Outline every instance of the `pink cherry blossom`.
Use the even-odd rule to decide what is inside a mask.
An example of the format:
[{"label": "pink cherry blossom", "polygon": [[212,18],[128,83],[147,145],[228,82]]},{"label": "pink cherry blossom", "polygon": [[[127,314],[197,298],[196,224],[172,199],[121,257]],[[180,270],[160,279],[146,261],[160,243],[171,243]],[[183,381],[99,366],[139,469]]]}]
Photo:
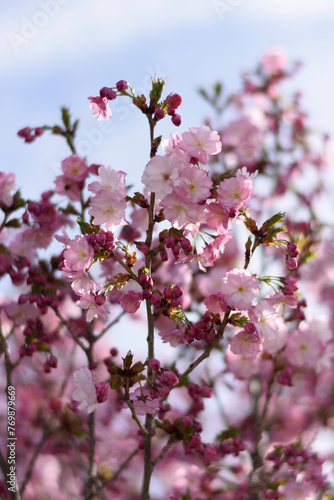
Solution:
[{"label": "pink cherry blossom", "polygon": [[118,192],[121,196],[126,196],[125,187],[125,178],[127,174],[122,171],[116,171],[110,166],[105,167],[101,165],[98,170],[98,179],[88,185],[88,189],[96,195],[100,189],[104,189],[108,190],[112,192]]},{"label": "pink cherry blossom", "polygon": [[225,209],[217,203],[211,203],[206,206],[206,216],[205,221],[207,226],[220,232],[225,232],[228,226],[229,216],[229,210]]},{"label": "pink cherry blossom", "polygon": [[221,151],[222,147],[218,133],[216,131],[212,131],[208,126],[204,125],[200,128],[194,127],[189,128],[189,132],[182,133],[182,140],[179,144],[180,148],[186,151],[193,157],[197,158],[200,162],[204,164],[208,163],[209,155],[216,155]]},{"label": "pink cherry blossom", "polygon": [[288,360],[292,365],[306,368],[315,366],[322,354],[323,350],[323,345],[317,336],[313,332],[296,330],[296,331],[289,335],[286,343],[285,354]]},{"label": "pink cherry blossom", "polygon": [[246,357],[255,355],[261,352],[263,348],[262,342],[258,336],[253,334],[242,331],[233,337],[230,341],[230,347],[231,351],[235,354],[240,354]]},{"label": "pink cherry blossom", "polygon": [[120,298],[120,303],[125,312],[127,312],[131,314],[133,314],[138,310],[142,303],[143,299],[142,295],[134,290],[130,290],[130,291],[122,295],[121,300]]},{"label": "pink cherry blossom", "polygon": [[77,272],[81,272],[90,267],[93,259],[94,254],[92,246],[88,244],[88,243],[84,235],[77,235],[74,240],[71,240],[67,243],[66,248],[63,253],[63,260],[66,266],[66,270]]},{"label": "pink cherry blossom", "polygon": [[159,334],[163,341],[163,343],[168,343],[173,347],[177,347],[180,343],[187,344],[187,342],[184,335],[185,335],[185,329],[182,325],[180,328],[177,328],[163,332],[159,332]]},{"label": "pink cherry blossom", "polygon": [[237,210],[241,208],[246,201],[252,196],[253,190],[253,180],[242,175],[237,175],[236,177],[232,177],[228,179],[224,179],[219,185],[217,189],[217,202],[223,206],[223,207]]},{"label": "pink cherry blossom", "polygon": [[72,180],[77,181],[84,181],[88,174],[88,167],[86,163],[80,156],[74,154],[64,159],[61,163],[61,168],[65,177]]},{"label": "pink cherry blossom", "polygon": [[268,50],[266,54],[262,58],[261,63],[264,71],[269,74],[273,74],[277,73],[281,71],[286,67],[287,61],[287,57],[285,53],[282,48],[278,47],[273,47]]},{"label": "pink cherry blossom", "polygon": [[188,224],[195,224],[197,221],[200,215],[204,210],[203,206],[195,203],[188,202],[182,197],[178,195],[174,194],[170,194],[163,199],[160,204],[164,209],[164,214],[166,219],[170,221],[175,228],[181,229]]},{"label": "pink cherry blossom", "polygon": [[149,414],[153,415],[157,411],[159,410],[160,398],[152,400],[150,393],[148,389],[139,387],[133,392],[129,396],[134,408],[137,415],[144,415]]},{"label": "pink cherry blossom", "polygon": [[156,193],[157,197],[161,199],[172,193],[174,188],[179,183],[179,163],[175,155],[165,156],[157,155],[148,162],[141,179],[148,191]]},{"label": "pink cherry blossom", "polygon": [[93,112],[93,116],[97,116],[98,121],[100,121],[107,117],[108,121],[111,118],[112,114],[111,110],[108,104],[108,100],[106,97],[94,96],[90,96],[87,98],[91,101],[89,105],[90,108]]},{"label": "pink cherry blossom", "polygon": [[68,197],[72,201],[80,201],[81,197],[82,186],[78,182],[68,178],[64,175],[56,176],[55,183],[55,192],[60,195],[64,195]]},{"label": "pink cherry blossom", "polygon": [[220,292],[216,292],[207,297],[204,301],[204,303],[209,311],[215,314],[219,314],[226,311],[227,309],[227,305],[225,301],[225,295]]},{"label": "pink cherry blossom", "polygon": [[13,197],[11,193],[15,188],[16,175],[13,173],[8,173],[0,172],[0,199],[4,204],[8,206],[12,205],[13,201]]},{"label": "pink cherry blossom", "polygon": [[71,382],[78,386],[72,394],[72,398],[76,401],[81,402],[77,409],[82,410],[86,408],[88,413],[92,413],[98,406],[96,390],[95,385],[95,381],[94,377],[92,373],[86,365],[73,373],[73,378]]},{"label": "pink cherry blossom", "polygon": [[117,193],[110,191],[107,189],[100,189],[95,196],[91,198],[90,205],[89,214],[94,217],[93,223],[97,225],[105,225],[105,229],[108,230],[115,231],[120,226],[127,224],[125,217],[126,203],[124,197],[120,198]]},{"label": "pink cherry blossom", "polygon": [[252,302],[259,294],[259,281],[247,270],[241,270],[236,268],[227,273],[223,279],[222,282],[221,290],[225,296],[226,303],[233,309],[242,310],[247,310],[252,306]]},{"label": "pink cherry blossom", "polygon": [[278,316],[277,312],[271,304],[265,300],[261,300],[255,307],[253,306],[249,311],[249,318],[254,324],[256,328],[258,334],[261,340],[265,338],[270,340],[275,338],[278,330],[278,325],[276,319]]},{"label": "pink cherry blossom", "polygon": [[187,200],[193,202],[199,202],[206,199],[210,196],[210,190],[212,186],[212,179],[208,176],[207,172],[196,167],[187,167],[182,169],[179,176],[179,182],[175,189],[175,191],[178,195],[183,197]]},{"label": "pink cherry blossom", "polygon": [[96,293],[88,293],[85,295],[81,296],[79,301],[75,303],[82,309],[86,310],[86,320],[90,323],[94,318],[98,318],[105,321],[109,313],[108,308],[106,304],[99,304],[96,299]]}]

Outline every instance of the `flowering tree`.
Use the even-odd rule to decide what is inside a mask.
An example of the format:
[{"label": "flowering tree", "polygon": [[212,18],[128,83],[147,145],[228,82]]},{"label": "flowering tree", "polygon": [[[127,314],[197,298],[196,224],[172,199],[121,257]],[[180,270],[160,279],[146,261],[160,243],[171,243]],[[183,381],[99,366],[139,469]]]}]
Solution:
[{"label": "flowering tree", "polygon": [[[211,91],[201,90],[203,97],[214,107],[217,122],[193,127],[164,141],[156,133],[157,122],[169,115],[173,126],[180,127],[181,97],[175,93],[163,98],[164,80],[153,80],[150,96],[139,95],[122,79],[113,88],[103,87],[99,96],[89,96],[90,108],[98,120],[112,118],[109,101],[127,97],[145,116],[149,124],[150,158],[142,173],[143,190],[134,192],[126,181],[126,173],[103,165],[90,164],[76,154],[75,139],[79,121],[72,122],[68,109],[62,108],[62,125],[23,128],[17,134],[29,143],[47,131],[63,136],[71,150],[51,191],[43,192],[40,201],[24,200],[15,188],[15,175],[1,172],[0,195],[2,215],[0,264],[1,276],[9,275],[18,295],[1,299],[1,330],[2,391],[6,396],[1,407],[1,499],[65,500],[70,498],[132,500],[189,500],[334,498],[330,473],[332,454],[319,457],[311,443],[334,423],[333,328],[328,314],[322,317],[308,315],[304,296],[312,296],[330,311],[333,294],[332,251],[331,228],[325,227],[316,207],[324,192],[325,150],[314,147],[298,94],[287,104],[279,94],[279,85],[294,74],[296,67],[289,69],[281,51],[275,49],[265,55],[255,73],[244,75],[242,90],[226,97],[219,83]],[[139,360],[136,344],[130,352],[121,352],[118,339],[137,323],[139,337],[145,323],[148,332],[137,343],[147,342],[147,354]],[[316,173],[311,188],[302,181],[312,170]],[[155,356],[156,345],[166,344],[165,356]]]}]

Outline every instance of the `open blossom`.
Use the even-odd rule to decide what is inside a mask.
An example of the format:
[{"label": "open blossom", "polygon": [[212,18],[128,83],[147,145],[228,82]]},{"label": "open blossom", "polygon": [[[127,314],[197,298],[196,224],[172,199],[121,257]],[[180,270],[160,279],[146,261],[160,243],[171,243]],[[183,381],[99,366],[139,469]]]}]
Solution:
[{"label": "open blossom", "polygon": [[87,98],[91,101],[89,106],[90,108],[93,112],[93,116],[97,116],[98,121],[100,121],[107,117],[108,121],[111,118],[112,114],[111,110],[108,104],[108,100],[106,97],[94,96],[90,96]]},{"label": "open blossom", "polygon": [[182,327],[163,332],[159,332],[159,334],[163,341],[163,343],[168,343],[173,347],[177,347],[180,343],[187,344],[187,342],[184,335],[185,335],[185,329],[182,325]]},{"label": "open blossom", "polygon": [[73,392],[72,397],[74,400],[80,402],[78,409],[81,410],[86,408],[88,413],[93,412],[98,406],[96,390],[95,385],[95,381],[92,373],[86,365],[79,370],[76,370],[73,374],[73,379],[70,381],[76,385],[77,385],[77,389]]},{"label": "open blossom", "polygon": [[91,265],[93,258],[94,254],[93,249],[88,243],[84,235],[77,235],[74,240],[69,240],[63,253],[63,262],[65,261],[67,270],[77,272],[82,272]]},{"label": "open blossom", "polygon": [[130,291],[122,295],[121,300],[120,298],[120,303],[125,312],[127,312],[131,314],[133,314],[138,310],[142,303],[143,299],[142,295],[134,290],[130,290]]},{"label": "open blossom", "polygon": [[200,128],[194,127],[189,128],[189,132],[184,132],[182,135],[182,140],[179,144],[179,147],[184,150],[204,164],[207,164],[209,160],[209,155],[216,155],[221,151],[222,147],[219,135],[216,131],[212,131],[208,126],[204,125]]},{"label": "open blossom", "polygon": [[91,198],[90,205],[89,214],[94,217],[93,223],[96,225],[100,225],[105,224],[105,229],[108,230],[115,231],[118,227],[126,224],[125,216],[126,204],[124,197],[120,197],[117,192],[110,191],[107,189],[100,189],[95,196]]},{"label": "open blossom", "polygon": [[205,222],[208,227],[214,229],[219,233],[225,232],[228,227],[229,215],[229,210],[223,208],[217,203],[211,203],[206,206],[206,217]]},{"label": "open blossom", "polygon": [[16,175],[13,173],[9,173],[7,174],[3,172],[0,172],[0,201],[2,201],[5,205],[9,206],[11,205],[13,201],[13,197],[11,193],[15,188]]},{"label": "open blossom", "polygon": [[133,392],[129,396],[134,408],[137,415],[144,415],[149,414],[153,415],[157,411],[159,410],[160,398],[152,400],[150,393],[148,389],[139,387]]},{"label": "open blossom", "polygon": [[175,194],[170,194],[164,198],[160,204],[164,209],[164,214],[166,219],[170,221],[174,227],[178,229],[182,229],[185,225],[190,224],[195,224],[203,210],[203,206],[198,204],[187,201],[182,197]]},{"label": "open blossom", "polygon": [[274,74],[279,72],[283,70],[286,66],[287,62],[287,57],[285,53],[282,48],[278,47],[273,47],[268,50],[266,54],[262,58],[261,63],[264,71],[270,74]]},{"label": "open blossom", "polygon": [[278,323],[275,321],[278,316],[277,312],[271,304],[265,300],[261,300],[255,307],[253,306],[249,311],[249,315],[250,319],[254,324],[256,328],[257,332],[259,336],[262,340],[265,338],[269,339],[273,339],[276,337],[278,330]]},{"label": "open blossom", "polygon": [[224,293],[226,302],[231,309],[243,310],[247,310],[252,306],[252,302],[259,294],[259,280],[253,277],[253,275],[247,270],[242,270],[235,268],[226,274],[222,281],[221,291]]},{"label": "open blossom", "polygon": [[230,348],[233,353],[242,355],[246,357],[255,355],[262,352],[263,346],[261,341],[258,336],[251,333],[247,333],[246,331],[242,331],[235,335],[230,341]]},{"label": "open blossom", "polygon": [[212,179],[208,176],[206,171],[200,169],[196,167],[186,167],[182,169],[179,175],[179,183],[175,189],[175,191],[178,195],[183,197],[187,200],[193,202],[199,202],[206,199],[210,196],[210,190],[212,186]]},{"label": "open blossom", "polygon": [[162,199],[172,192],[174,188],[178,183],[179,173],[179,163],[175,155],[165,156],[157,155],[150,160],[146,166],[141,180],[148,190],[155,193],[159,199]]},{"label": "open blossom", "polygon": [[104,321],[108,317],[109,311],[105,303],[102,304],[95,298],[99,296],[94,293],[88,293],[88,294],[81,296],[79,302],[78,300],[76,304],[82,309],[87,310],[86,315],[86,319],[89,323],[95,318],[99,318]]},{"label": "open blossom", "polygon": [[80,201],[81,197],[82,185],[78,182],[68,178],[64,175],[56,176],[55,183],[55,192],[60,195],[64,195],[68,197],[72,201]]},{"label": "open blossom", "polygon": [[204,302],[208,310],[214,314],[218,314],[226,311],[227,309],[227,305],[225,301],[225,295],[220,292],[215,292],[205,299]]},{"label": "open blossom", "polygon": [[84,181],[88,174],[88,167],[86,163],[80,156],[74,154],[64,159],[61,163],[61,168],[63,173],[66,178],[77,181]]},{"label": "open blossom", "polygon": [[248,199],[252,196],[253,192],[253,181],[252,179],[241,174],[240,174],[235,177],[232,177],[228,179],[224,179],[219,185],[217,189],[217,195],[218,193],[217,202],[224,207],[237,210],[241,208]]},{"label": "open blossom", "polygon": [[97,181],[92,182],[88,185],[88,189],[96,195],[100,189],[105,189],[114,192],[122,193],[122,195],[126,196],[125,187],[125,178],[127,174],[122,171],[116,171],[110,166],[105,167],[101,165],[98,169],[98,176]]},{"label": "open blossom", "polygon": [[310,331],[301,331],[297,330],[289,335],[286,343],[285,354],[288,360],[292,365],[302,367],[314,367],[317,363],[323,352],[323,345],[316,334]]}]

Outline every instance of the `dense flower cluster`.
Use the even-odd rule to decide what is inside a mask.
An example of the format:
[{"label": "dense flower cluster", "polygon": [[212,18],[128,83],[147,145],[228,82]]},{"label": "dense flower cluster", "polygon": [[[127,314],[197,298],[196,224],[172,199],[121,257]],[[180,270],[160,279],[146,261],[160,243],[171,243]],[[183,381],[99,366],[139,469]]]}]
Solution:
[{"label": "dense flower cluster", "polygon": [[[0,172],[0,209],[2,214],[0,238],[0,277],[8,276],[18,294],[1,298],[0,333],[1,388],[16,387],[16,481],[11,483],[5,455],[7,437],[4,431],[0,441],[0,498],[32,500],[65,500],[69,498],[131,500],[333,499],[333,482],[328,471],[333,464],[332,449],[317,453],[317,442],[325,432],[333,440],[334,397],[333,300],[334,267],[331,228],[315,259],[315,247],[323,237],[322,221],[316,217],[315,202],[326,193],[324,180],[306,193],[298,183],[309,167],[325,173],[325,156],[311,147],[305,113],[301,110],[299,94],[286,106],[278,87],[295,73],[278,47],[263,56],[258,70],[244,76],[242,90],[226,97],[218,83],[212,92],[200,91],[220,115],[228,108],[232,112],[217,132],[211,123],[188,129],[162,142],[154,129],[166,115],[179,128],[182,97],[174,92],[163,98],[164,80],[153,80],[150,96],[136,95],[130,84],[122,79],[113,87],[102,87],[98,96],[89,96],[91,112],[99,120],[112,118],[112,101],[121,97],[130,99],[149,121],[152,154],[142,173],[143,190],[134,192],[126,183],[126,172],[102,165],[90,165],[76,153],[75,138],[78,122],[72,123],[68,109],[62,108],[62,125],[23,128],[17,135],[29,143],[48,130],[65,138],[72,154],[63,160],[52,190],[43,193],[39,201],[25,200],[17,190],[15,174]],[[321,301],[325,314],[311,316],[302,293]],[[0,406],[1,419],[6,422],[5,403]],[[301,217],[293,203],[303,208]],[[127,354],[123,346],[133,342]],[[285,201],[290,193],[291,207]]]}]

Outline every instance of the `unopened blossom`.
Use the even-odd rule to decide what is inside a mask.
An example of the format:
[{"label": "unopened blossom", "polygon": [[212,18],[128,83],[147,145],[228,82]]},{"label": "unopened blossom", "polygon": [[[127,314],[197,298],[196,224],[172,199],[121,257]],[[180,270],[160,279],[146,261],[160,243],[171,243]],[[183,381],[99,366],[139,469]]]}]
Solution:
[{"label": "unopened blossom", "polygon": [[250,319],[254,324],[256,328],[258,334],[261,340],[265,338],[269,339],[274,339],[278,331],[278,325],[276,319],[278,316],[277,312],[274,308],[269,302],[265,300],[261,300],[255,307],[253,306],[249,311],[249,315]]},{"label": "unopened blossom", "polygon": [[86,365],[79,370],[76,370],[73,374],[73,378],[70,382],[78,386],[73,393],[72,398],[76,401],[81,402],[77,409],[81,410],[86,408],[88,413],[92,413],[98,406],[96,390],[95,385],[95,381],[92,373]]},{"label": "unopened blossom", "polygon": [[187,344],[187,342],[185,338],[185,329],[182,325],[180,328],[176,328],[168,331],[163,332],[159,332],[159,334],[163,341],[163,343],[168,343],[173,347],[177,347],[180,343]]},{"label": "unopened blossom", "polygon": [[61,168],[63,173],[66,178],[71,179],[75,181],[84,181],[88,174],[88,167],[84,159],[77,155],[73,154],[65,159],[61,163]]},{"label": "unopened blossom", "polygon": [[230,341],[230,347],[231,351],[235,354],[239,354],[246,357],[252,356],[262,352],[263,347],[260,338],[256,335],[242,331],[235,335]]},{"label": "unopened blossom", "polygon": [[108,104],[108,100],[106,97],[94,96],[89,96],[90,103],[89,107],[93,112],[93,116],[97,116],[98,121],[100,121],[107,117],[108,121],[111,118],[112,114],[111,110]]},{"label": "unopened blossom", "polygon": [[13,196],[11,193],[15,188],[16,175],[14,173],[10,173],[0,172],[0,201],[4,203],[7,206],[11,206],[13,202]]},{"label": "unopened blossom", "polygon": [[121,300],[120,298],[120,303],[125,312],[127,312],[131,314],[133,314],[138,310],[142,303],[143,299],[142,295],[134,290],[130,290],[130,291],[122,295]]},{"label": "unopened blossom", "polygon": [[173,192],[174,187],[178,184],[180,172],[179,171],[179,163],[174,155],[166,156],[157,155],[150,160],[146,166],[141,179],[147,190],[155,193],[159,199],[162,199]]},{"label": "unopened blossom", "polygon": [[126,224],[125,215],[126,203],[124,198],[120,198],[117,192],[113,192],[106,189],[100,189],[94,197],[92,197],[90,203],[91,207],[89,210],[89,214],[94,217],[93,223],[96,225],[101,225],[105,224],[105,229],[108,230],[115,231],[118,227]]},{"label": "unopened blossom", "polygon": [[97,194],[100,189],[105,189],[114,192],[122,193],[122,197],[126,195],[125,188],[125,178],[127,174],[122,171],[116,171],[110,166],[105,167],[101,165],[98,169],[98,176],[97,180],[93,182],[88,185],[88,190],[96,194]]},{"label": "unopened blossom", "polygon": [[234,177],[228,179],[224,179],[219,185],[217,189],[217,202],[222,206],[230,209],[239,210],[244,204],[253,194],[253,180],[241,174]]},{"label": "unopened blossom", "polygon": [[137,415],[144,415],[148,414],[152,415],[159,410],[160,398],[152,400],[151,395],[148,389],[139,387],[133,392],[129,396],[134,408]]},{"label": "unopened blossom", "polygon": [[184,132],[182,135],[182,140],[178,146],[184,150],[204,164],[207,164],[209,160],[209,155],[215,155],[221,152],[222,146],[219,135],[216,131],[212,131],[208,126],[204,125],[200,128],[194,127],[189,128],[189,132]]},{"label": "unopened blossom", "polygon": [[225,296],[225,300],[229,307],[239,310],[248,310],[252,305],[252,300],[259,295],[259,280],[252,275],[248,270],[234,268],[226,274],[222,281],[221,291]]}]

